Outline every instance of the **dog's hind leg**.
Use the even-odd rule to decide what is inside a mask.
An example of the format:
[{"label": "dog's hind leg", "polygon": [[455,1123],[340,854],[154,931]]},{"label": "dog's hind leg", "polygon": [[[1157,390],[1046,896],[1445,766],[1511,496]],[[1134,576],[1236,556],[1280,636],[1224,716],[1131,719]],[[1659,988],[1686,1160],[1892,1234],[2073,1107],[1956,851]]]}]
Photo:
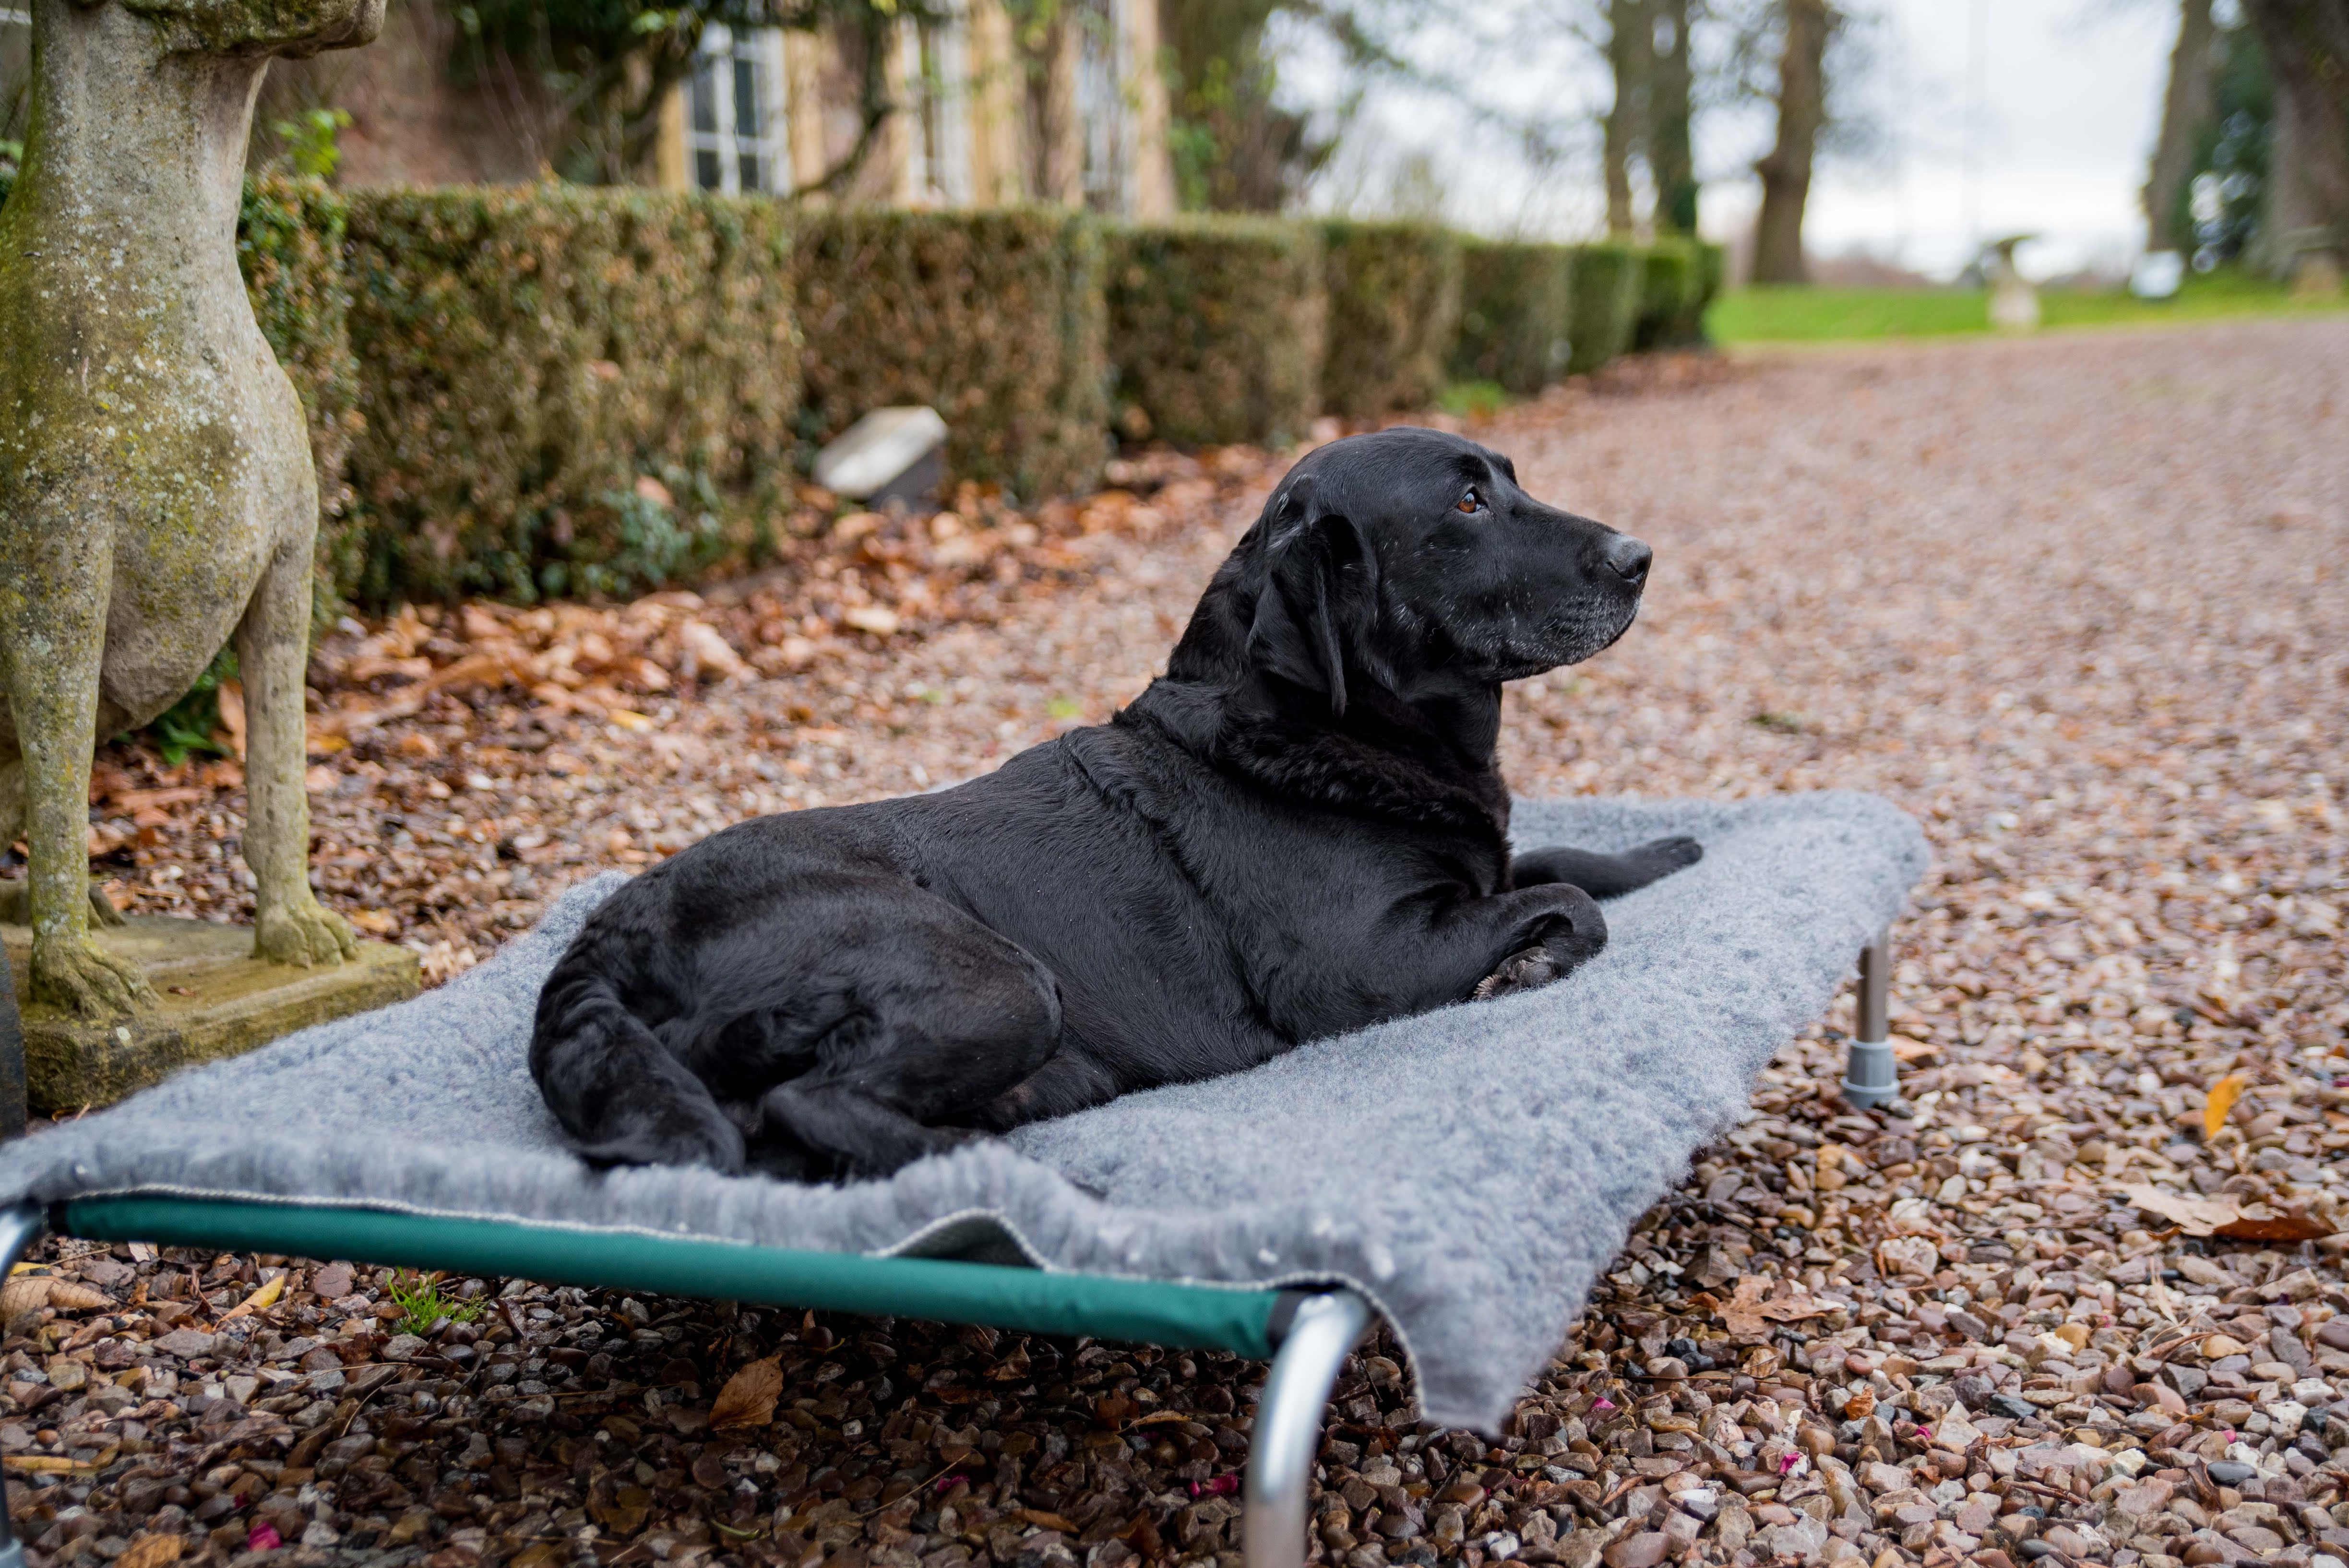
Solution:
[{"label": "dog's hind leg", "polygon": [[1048,970],[1023,949],[930,893],[908,887],[904,901],[894,900],[886,938],[838,954],[856,1009],[816,1044],[817,1066],[768,1091],[762,1100],[761,1152],[770,1141],[794,1144],[842,1176],[853,1179],[881,1177],[915,1160],[950,1150],[974,1136],[963,1126],[978,1108],[1030,1077],[1057,1051],[1062,1024],[1057,983]]},{"label": "dog's hind leg", "polygon": [[1601,901],[1632,892],[1702,860],[1702,846],[1692,838],[1676,836],[1658,839],[1624,852],[1610,854],[1558,846],[1536,850],[1514,858],[1510,869],[1511,887],[1521,888],[1549,883],[1567,883]]},{"label": "dog's hind leg", "polygon": [[607,976],[596,966],[605,954],[574,948],[556,967],[541,994],[529,1064],[546,1102],[584,1158],[596,1164],[698,1164],[732,1174],[743,1169],[746,1140],[704,1083],[623,1004]]}]

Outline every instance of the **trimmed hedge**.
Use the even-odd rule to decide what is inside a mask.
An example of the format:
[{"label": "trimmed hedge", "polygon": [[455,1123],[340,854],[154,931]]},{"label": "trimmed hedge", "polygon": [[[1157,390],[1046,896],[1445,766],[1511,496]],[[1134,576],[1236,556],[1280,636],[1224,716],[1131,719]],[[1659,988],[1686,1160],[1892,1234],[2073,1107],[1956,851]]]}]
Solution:
[{"label": "trimmed hedge", "polygon": [[1631,346],[1641,297],[1642,257],[1636,248],[1615,242],[1574,246],[1569,296],[1569,373],[1585,374],[1597,370]]},{"label": "trimmed hedge", "polygon": [[1723,269],[1721,247],[1668,239],[1652,247],[1481,242],[1423,223],[1208,218],[1102,229],[1081,213],[1040,210],[941,213],[850,210],[798,216],[771,201],[554,185],[336,194],[317,181],[264,177],[247,184],[237,244],[258,321],[303,397],[321,481],[321,604],[481,593],[526,602],[543,594],[630,593],[755,552],[812,448],[877,406],[926,401],[948,418],[950,473],[1034,499],[1091,487],[1106,455],[1112,407],[1125,433],[1200,444],[1289,441],[1323,411],[1363,419],[1428,407],[1449,379],[1488,381],[1529,396],[1563,370],[1588,372],[1631,347],[1695,343]]},{"label": "trimmed hedge", "polygon": [[1645,248],[1642,257],[1640,306],[1632,347],[1641,351],[1680,345],[1689,324],[1689,306],[1696,299],[1699,282],[1695,245],[1684,239],[1664,235]]},{"label": "trimmed hedge", "polygon": [[314,595],[315,613],[321,624],[338,611],[365,551],[347,478],[348,450],[365,421],[358,407],[358,371],[347,330],[350,299],[342,255],[347,236],[347,208],[342,197],[317,179],[265,175],[245,181],[237,240],[238,257],[259,326],[300,395],[307,418],[321,507],[316,549],[319,592]]},{"label": "trimmed hedge", "polygon": [[1328,345],[1321,375],[1322,401],[1327,411],[1353,418],[1426,407],[1442,390],[1461,300],[1462,244],[1458,235],[1433,224],[1335,220],[1320,224],[1327,248]]},{"label": "trimmed hedge", "polygon": [[1568,335],[1571,256],[1568,248],[1551,243],[1468,242],[1464,245],[1461,310],[1449,366],[1453,380],[1495,382],[1515,396],[1535,396],[1562,370]]},{"label": "trimmed hedge", "polygon": [[[357,375],[346,332],[349,298],[341,263],[347,212],[342,198],[318,180],[262,174],[244,181],[236,239],[238,260],[258,325],[296,388],[305,413],[322,504],[317,551],[320,582],[315,609],[323,619],[337,613],[338,562],[350,546],[349,489],[345,480],[346,458],[361,419],[357,408]],[[15,176],[0,172],[0,204],[5,203]]]},{"label": "trimmed hedge", "polygon": [[351,334],[367,424],[350,456],[367,545],[350,589],[367,601],[483,593],[526,603],[542,593],[631,593],[755,546],[758,521],[746,489],[789,468],[799,402],[798,347],[792,317],[790,220],[772,201],[552,185],[365,192],[350,198]]},{"label": "trimmed hedge", "polygon": [[1133,439],[1155,438],[1185,444],[1262,443],[1280,446],[1303,436],[1319,408],[1319,379],[1326,342],[1328,299],[1323,284],[1324,250],[1320,232],[1312,226],[1265,219],[1196,217],[1164,224],[1115,226],[1105,232],[1108,353],[1112,370],[1111,400],[1119,431]]},{"label": "trimmed hedge", "polygon": [[1726,248],[1719,244],[1701,242],[1696,244],[1696,288],[1688,304],[1681,341],[1696,345],[1707,341],[1704,317],[1709,306],[1720,294],[1726,278]]},{"label": "trimmed hedge", "polygon": [[1080,212],[1033,209],[954,213],[848,209],[804,217],[794,249],[799,315],[804,335],[805,435],[826,440],[874,407],[919,402],[936,407],[950,427],[947,465],[952,479],[1000,483],[1022,499],[1081,490],[1094,483],[1108,452],[1106,329],[1099,227]]}]

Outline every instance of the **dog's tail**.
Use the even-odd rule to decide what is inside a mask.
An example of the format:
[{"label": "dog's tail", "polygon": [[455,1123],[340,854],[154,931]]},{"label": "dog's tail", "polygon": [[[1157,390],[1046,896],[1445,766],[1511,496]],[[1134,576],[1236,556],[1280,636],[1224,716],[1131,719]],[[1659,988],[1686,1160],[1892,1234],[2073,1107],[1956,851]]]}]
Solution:
[{"label": "dog's tail", "polygon": [[625,1004],[606,969],[613,956],[589,930],[559,962],[540,993],[529,1066],[545,1101],[585,1158],[596,1164],[701,1165],[731,1174],[744,1168],[745,1139],[706,1087]]}]

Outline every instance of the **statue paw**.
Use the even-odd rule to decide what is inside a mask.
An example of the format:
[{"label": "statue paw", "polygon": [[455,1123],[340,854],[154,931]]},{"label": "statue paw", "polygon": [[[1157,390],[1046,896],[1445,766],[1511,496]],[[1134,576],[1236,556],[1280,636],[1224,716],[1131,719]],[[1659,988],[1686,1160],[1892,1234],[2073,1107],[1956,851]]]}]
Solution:
[{"label": "statue paw", "polygon": [[153,1005],[157,999],[140,967],[106,951],[87,937],[36,938],[32,951],[29,981],[30,998],[86,1018],[107,1018]]},{"label": "statue paw", "polygon": [[355,933],[343,918],[307,898],[295,906],[262,913],[256,923],[254,956],[267,961],[306,967],[330,965],[357,956],[358,942]]}]

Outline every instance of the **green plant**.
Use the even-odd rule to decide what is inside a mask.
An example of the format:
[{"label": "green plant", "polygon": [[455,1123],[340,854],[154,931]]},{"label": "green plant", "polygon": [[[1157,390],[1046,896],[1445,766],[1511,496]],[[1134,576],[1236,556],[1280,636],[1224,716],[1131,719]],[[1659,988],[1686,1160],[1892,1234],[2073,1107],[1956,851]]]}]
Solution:
[{"label": "green plant", "polygon": [[1169,223],[1112,227],[1104,236],[1108,343],[1116,426],[1124,435],[1193,444],[1255,442],[1281,446],[1302,436],[1317,412],[1327,317],[1321,235],[1310,225],[1263,219],[1190,217]]},{"label": "green plant", "polygon": [[[554,561],[540,569],[540,585],[549,595],[574,593],[619,597],[631,596],[704,570],[724,552],[726,540],[721,501],[706,473],[689,474],[672,469],[667,484],[639,482],[627,490],[606,490],[597,498],[614,520],[611,554],[604,560]],[[681,504],[673,492],[685,488],[689,504]]]},{"label": "green plant", "polygon": [[284,146],[285,155],[299,176],[330,181],[338,168],[340,154],[337,139],[339,131],[352,124],[350,114],[339,108],[314,108],[293,119],[272,122],[271,131]]},{"label": "green plant", "polygon": [[1572,252],[1556,244],[1472,242],[1464,245],[1460,322],[1450,356],[1450,372],[1457,380],[1491,382],[1518,396],[1533,396],[1564,369],[1568,335]]},{"label": "green plant", "polygon": [[1330,411],[1349,417],[1368,418],[1429,406],[1442,390],[1461,300],[1462,249],[1458,236],[1433,223],[1336,220],[1324,222],[1329,320],[1321,378],[1323,404]]},{"label": "green plant", "polygon": [[394,1320],[394,1331],[422,1336],[443,1319],[456,1323],[469,1323],[478,1319],[486,1312],[490,1304],[483,1300],[466,1301],[441,1288],[445,1276],[439,1273],[411,1274],[395,1271],[386,1291],[398,1315]]},{"label": "green plant", "polygon": [[187,694],[146,726],[141,733],[154,743],[167,766],[177,767],[193,754],[227,755],[229,748],[215,738],[221,727],[218,690],[222,682],[238,678],[238,662],[233,647],[223,647]]},{"label": "green plant", "polygon": [[1437,406],[1444,412],[1462,418],[1485,418],[1498,413],[1509,402],[1508,392],[1500,383],[1488,379],[1458,381],[1448,384],[1437,398]]},{"label": "green plant", "polygon": [[806,215],[797,232],[794,262],[809,432],[827,439],[874,407],[918,402],[936,408],[950,428],[946,463],[951,480],[999,484],[1027,499],[1090,489],[1108,454],[1106,326],[1100,226],[1083,214],[1040,208],[947,212],[841,209]]}]

